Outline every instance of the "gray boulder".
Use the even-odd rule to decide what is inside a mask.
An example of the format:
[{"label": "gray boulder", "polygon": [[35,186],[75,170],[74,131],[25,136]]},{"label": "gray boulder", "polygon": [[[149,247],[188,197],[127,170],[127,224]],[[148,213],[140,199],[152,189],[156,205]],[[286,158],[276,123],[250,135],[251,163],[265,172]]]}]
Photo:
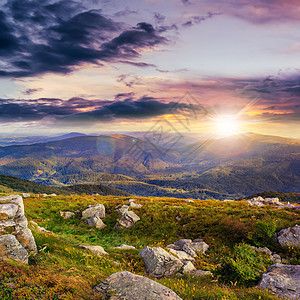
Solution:
[{"label": "gray boulder", "polygon": [[121,218],[115,225],[114,227],[115,229],[126,228],[131,228],[136,222],[140,220],[139,216],[137,216],[134,212],[130,211],[128,211],[124,213]]},{"label": "gray boulder", "polygon": [[0,236],[0,257],[3,257],[12,259],[26,263],[28,263],[28,253],[25,248],[21,245],[14,235],[10,234],[6,235],[4,235]]},{"label": "gray boulder", "polygon": [[195,259],[195,258],[191,256],[184,251],[180,251],[169,248],[168,250],[175,256],[179,258],[182,261],[194,261]]},{"label": "gray boulder", "polygon": [[148,278],[138,275],[133,274],[127,271],[123,271],[111,275],[101,283],[94,288],[95,291],[102,294],[104,297],[104,299],[119,300],[182,300],[177,294],[170,289]]},{"label": "gray boulder", "polygon": [[133,208],[139,209],[142,208],[143,205],[135,203],[136,202],[130,202],[130,207]]},{"label": "gray boulder", "polygon": [[74,216],[75,214],[75,213],[68,211],[60,211],[60,216],[64,218],[64,219],[68,219]]},{"label": "gray boulder", "polygon": [[152,277],[159,278],[166,276],[171,276],[177,272],[183,267],[183,263],[177,258],[160,247],[153,247],[153,248],[146,246],[139,254],[142,258],[145,264],[147,274]]},{"label": "gray boulder", "polygon": [[95,255],[99,256],[108,255],[109,255],[104,249],[104,248],[100,246],[80,245],[79,247],[85,250],[90,251]]},{"label": "gray boulder", "polygon": [[121,205],[123,206],[118,209],[117,210],[118,213],[122,215],[129,210],[129,206],[127,205]]},{"label": "gray boulder", "polygon": [[84,221],[87,225],[92,226],[98,229],[101,229],[107,226],[103,223],[103,221],[98,216],[94,216],[94,217],[89,218]]},{"label": "gray boulder", "polygon": [[105,208],[103,204],[97,204],[93,205],[88,206],[88,208],[83,211],[82,212],[82,219],[84,220],[89,218],[94,217],[104,218],[105,216]]},{"label": "gray boulder", "polygon": [[32,196],[28,193],[23,193],[22,196],[24,198],[28,198]]},{"label": "gray boulder", "polygon": [[214,277],[213,276],[212,272],[208,271],[200,270],[196,270],[193,274],[193,275],[201,277],[202,276],[210,276]]},{"label": "gray boulder", "polygon": [[136,248],[136,247],[130,245],[122,244],[118,247],[116,247],[116,249],[127,250],[137,249]]},{"label": "gray boulder", "polygon": [[273,293],[280,298],[285,298],[294,300],[295,299],[300,299],[300,265],[285,265],[277,263],[268,268],[267,272],[263,274],[258,286],[263,289],[267,289],[269,291]]},{"label": "gray boulder", "polygon": [[209,245],[205,243],[202,239],[196,239],[193,241],[190,239],[181,239],[174,243],[175,246],[179,247],[180,250],[185,252],[189,255],[194,258],[197,257],[197,252],[200,253],[205,253],[206,251],[209,247]]},{"label": "gray boulder", "polygon": [[300,226],[298,225],[293,226],[295,227],[291,227],[284,229],[282,229],[277,235],[277,239],[279,243],[282,247],[293,247],[300,248]]},{"label": "gray boulder", "polygon": [[183,263],[185,264],[184,265],[182,269],[183,274],[188,274],[196,272],[196,268],[195,267],[192,263],[191,261],[187,261]]}]

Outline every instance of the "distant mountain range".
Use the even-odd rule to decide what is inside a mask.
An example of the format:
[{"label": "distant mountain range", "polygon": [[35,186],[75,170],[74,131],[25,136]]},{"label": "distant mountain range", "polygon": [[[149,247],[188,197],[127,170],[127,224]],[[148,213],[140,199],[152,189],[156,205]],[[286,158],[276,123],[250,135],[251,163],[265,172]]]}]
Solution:
[{"label": "distant mountain range", "polygon": [[77,133],[71,133],[71,139],[68,135],[60,136],[59,140],[35,143],[30,145],[13,145],[0,148],[0,174],[15,176],[44,184],[60,186],[78,184],[102,184],[134,194],[144,196],[171,196],[183,198],[218,198],[222,199],[242,196],[270,190],[281,192],[299,192],[300,182],[300,140],[254,134],[239,135],[220,139],[209,139],[204,136],[190,137],[176,141],[176,136],[169,135],[157,141],[148,134],[140,134],[140,138],[118,134],[95,136],[88,136]]}]

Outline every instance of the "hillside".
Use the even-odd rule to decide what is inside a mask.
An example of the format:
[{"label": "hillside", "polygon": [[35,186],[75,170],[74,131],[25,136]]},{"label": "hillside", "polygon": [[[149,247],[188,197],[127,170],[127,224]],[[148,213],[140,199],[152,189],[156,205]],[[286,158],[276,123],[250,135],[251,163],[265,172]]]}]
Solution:
[{"label": "hillside", "polygon": [[[239,135],[215,140],[204,140],[188,145],[181,143],[170,148],[163,147],[162,141],[157,145],[141,139],[124,135],[115,134],[100,136],[82,136],[46,143],[4,147],[0,147],[0,173],[18,177],[44,184],[59,186],[77,184],[103,184],[124,190],[132,194],[143,196],[153,195],[145,191],[155,191],[155,196],[166,196],[204,198],[234,198],[269,190],[280,192],[299,192],[300,180],[300,140],[254,134]],[[135,180],[136,184],[127,182]]]},{"label": "hillside", "polygon": [[79,184],[71,186],[60,187],[48,186],[15,177],[12,176],[0,175],[0,191],[5,192],[10,192],[14,191],[19,192],[34,193],[38,193],[53,194],[51,193],[60,194],[90,194],[111,195],[116,195],[125,196],[130,194],[126,192],[106,186],[98,184],[99,185],[93,184]]},{"label": "hillside", "polygon": [[[184,300],[207,299],[258,300],[256,299],[277,300],[270,292],[254,288],[260,277],[260,271],[273,264],[266,254],[253,251],[248,245],[266,247],[277,253],[284,259],[286,264],[300,264],[300,252],[293,249],[283,248],[272,239],[273,234],[281,229],[299,223],[300,210],[282,209],[268,205],[262,208],[248,205],[245,201],[225,202],[209,200],[205,201],[196,200],[187,203],[183,200],[171,198],[136,198],[136,202],[143,205],[142,208],[132,210],[142,218],[131,229],[115,230],[114,225],[120,216],[114,208],[128,203],[128,197],[100,196],[59,196],[52,198],[28,198],[24,200],[27,218],[36,222],[53,233],[40,232],[30,221],[39,252],[30,258],[29,266],[20,265],[10,261],[0,262],[0,299],[25,299],[29,295],[30,299],[102,299],[92,288],[113,273],[125,270],[145,276],[144,263],[138,253],[146,246],[165,247],[181,238],[190,239],[202,238],[209,246],[207,252],[198,256],[193,264],[199,269],[213,272],[213,277],[203,277],[188,275],[173,276],[155,280],[172,289]],[[100,230],[87,225],[81,220],[78,212],[95,203],[103,203],[107,214],[103,220],[107,227]],[[78,247],[80,245],[102,245],[109,254],[100,257]],[[244,253],[239,260],[239,269],[224,273],[229,257],[234,262],[236,248]],[[60,216],[60,211],[76,211],[78,215],[66,220]],[[114,248],[123,244],[136,246],[136,249],[124,250]],[[258,260],[261,265],[254,265]]]}]

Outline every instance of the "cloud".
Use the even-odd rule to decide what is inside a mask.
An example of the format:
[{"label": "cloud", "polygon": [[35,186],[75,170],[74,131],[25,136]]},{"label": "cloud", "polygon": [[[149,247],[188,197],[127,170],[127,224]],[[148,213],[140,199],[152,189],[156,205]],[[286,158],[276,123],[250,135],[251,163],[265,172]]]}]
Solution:
[{"label": "cloud", "polygon": [[194,16],[192,17],[188,20],[183,23],[182,24],[183,27],[189,27],[194,25],[199,24],[204,21],[211,18],[216,15],[220,15],[220,13],[208,12],[207,15],[201,16]]},{"label": "cloud", "polygon": [[38,88],[34,89],[28,89],[24,91],[23,92],[24,95],[30,95],[43,90],[42,88]]},{"label": "cloud", "polygon": [[0,77],[23,77],[34,76],[50,72],[65,74],[71,72],[77,67],[85,63],[96,64],[100,66],[105,62],[116,62],[120,60],[133,62],[145,49],[149,50],[159,45],[167,43],[167,39],[149,23],[141,22],[134,27],[129,28],[126,24],[118,22],[108,17],[104,16],[101,10],[87,10],[79,3],[72,1],[59,1],[51,3],[47,0],[42,1],[34,0],[23,1],[19,0],[9,0],[3,7],[3,11],[0,12],[0,55],[2,63],[0,70]]}]

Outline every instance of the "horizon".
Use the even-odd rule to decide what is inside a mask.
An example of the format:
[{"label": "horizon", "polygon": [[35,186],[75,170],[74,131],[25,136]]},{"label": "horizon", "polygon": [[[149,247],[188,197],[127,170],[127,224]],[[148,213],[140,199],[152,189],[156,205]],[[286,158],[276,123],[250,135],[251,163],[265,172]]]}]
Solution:
[{"label": "horizon", "polygon": [[[221,0],[206,1],[174,0],[170,6],[161,1],[129,1],[113,0],[108,2],[96,1],[66,1],[46,0],[42,2],[13,0],[2,3],[0,20],[1,34],[0,54],[2,61],[0,68],[0,133],[13,136],[57,135],[72,131],[89,132],[103,132],[136,131],[137,125],[141,131],[150,131],[161,122],[169,123],[175,132],[205,133],[214,136],[222,136],[248,132],[300,139],[299,85],[300,75],[298,66],[295,62],[300,58],[299,35],[296,29],[300,22],[299,5],[294,1],[279,0],[271,4],[261,0],[228,3]],[[164,131],[171,130],[163,127]]]}]

